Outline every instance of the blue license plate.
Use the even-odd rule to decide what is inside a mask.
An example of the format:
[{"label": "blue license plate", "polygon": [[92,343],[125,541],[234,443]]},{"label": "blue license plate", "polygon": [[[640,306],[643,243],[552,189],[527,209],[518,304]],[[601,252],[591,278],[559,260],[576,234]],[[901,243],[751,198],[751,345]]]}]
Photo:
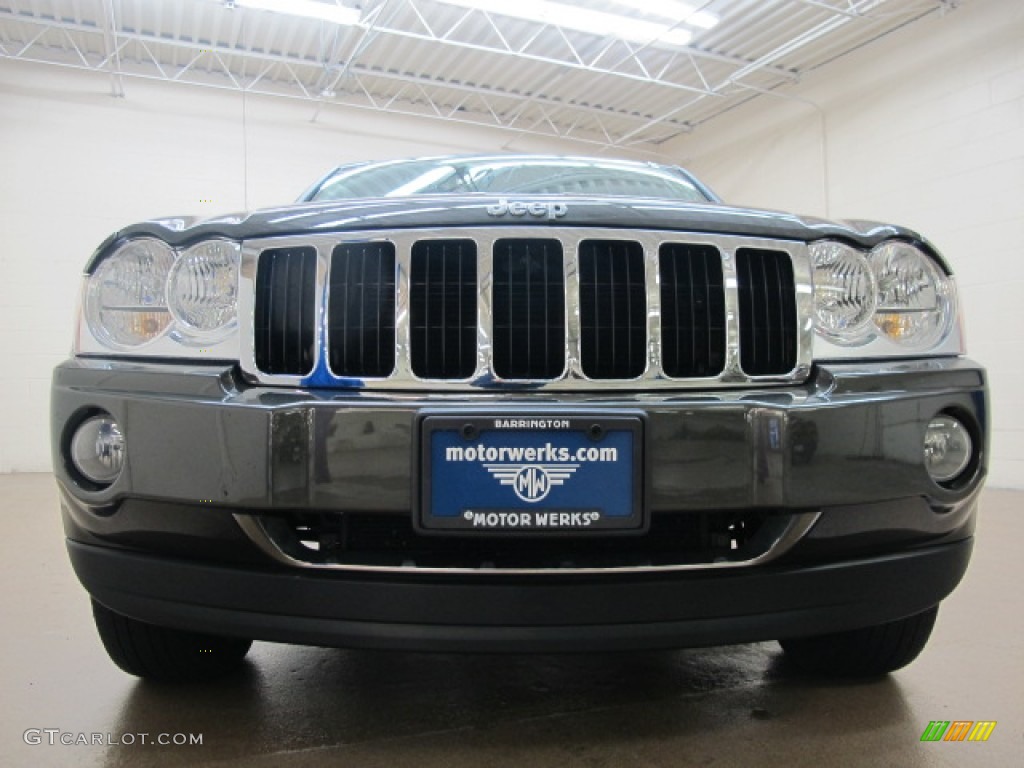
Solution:
[{"label": "blue license plate", "polygon": [[420,421],[421,464],[418,523],[422,529],[470,532],[521,533],[635,532],[645,529],[643,465],[643,419],[637,415],[599,416],[523,416],[519,415],[455,416],[449,415],[427,416]]}]

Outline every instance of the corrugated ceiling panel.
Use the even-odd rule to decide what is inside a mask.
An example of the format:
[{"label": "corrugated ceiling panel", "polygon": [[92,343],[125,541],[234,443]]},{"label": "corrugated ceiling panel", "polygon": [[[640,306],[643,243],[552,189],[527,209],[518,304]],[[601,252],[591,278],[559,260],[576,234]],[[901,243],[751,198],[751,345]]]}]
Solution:
[{"label": "corrugated ceiling panel", "polygon": [[[372,24],[352,27],[244,8],[230,8],[215,0],[158,3],[147,0],[111,0],[116,35],[110,35],[105,0],[0,0],[0,56],[112,70],[111,39],[119,44],[122,74],[175,78],[183,82],[313,98],[332,87],[337,101],[502,125],[514,129],[582,136],[600,143],[658,141],[712,119],[762,90],[782,88],[795,77],[945,5],[938,0],[689,0],[695,7],[715,13],[721,21],[714,29],[697,31],[688,49],[635,44],[505,16],[490,16],[433,0],[390,0]],[[613,0],[558,0],[605,12],[624,12]],[[378,3],[364,0],[364,18]],[[652,7],[642,18],[658,21]]]}]

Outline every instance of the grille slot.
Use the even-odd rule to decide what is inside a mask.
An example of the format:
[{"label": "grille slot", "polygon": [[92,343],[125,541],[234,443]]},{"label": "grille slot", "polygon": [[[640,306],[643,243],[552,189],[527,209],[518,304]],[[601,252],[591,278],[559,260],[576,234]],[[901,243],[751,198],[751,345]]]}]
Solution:
[{"label": "grille slot", "polygon": [[486,571],[507,568],[525,569],[667,567],[684,564],[742,563],[765,554],[790,523],[790,516],[761,510],[739,511],[668,512],[653,515],[648,533],[631,537],[564,536],[556,538],[529,536],[492,538],[423,536],[414,531],[410,515],[387,514],[296,512],[260,516],[264,530],[280,551],[301,562],[322,566],[353,565],[368,567],[439,568],[463,568]]},{"label": "grille slot", "polygon": [[395,366],[395,246],[389,242],[339,244],[333,251],[329,280],[328,339],[331,371],[341,376],[366,377],[385,377],[391,374]]},{"label": "grille slot", "polygon": [[264,250],[259,256],[255,290],[254,323],[254,357],[257,368],[269,374],[306,375],[312,372],[315,358],[316,339],[315,304],[317,251],[312,247],[296,247]]},{"label": "grille slot", "polygon": [[465,379],[471,377],[477,367],[477,248],[474,240],[420,240],[413,245],[411,256],[410,316],[411,368],[416,377],[426,379]]},{"label": "grille slot", "polygon": [[795,366],[797,359],[797,330],[795,293],[792,264],[786,252],[741,247],[737,252],[737,273],[739,297],[740,341],[740,364],[745,373],[752,376],[789,373]]},{"label": "grille slot", "polygon": [[646,367],[646,291],[643,247],[639,242],[610,240],[584,240],[579,247],[581,366],[585,376],[594,379],[633,379],[642,375]]},{"label": "grille slot", "polygon": [[666,243],[661,246],[659,254],[659,271],[661,283],[661,349],[663,370],[667,376],[674,378],[709,377],[718,375],[724,370],[726,334],[724,284],[720,252],[713,246],[676,243]]},{"label": "grille slot", "polygon": [[493,287],[492,300],[493,322],[493,365],[496,375],[504,379],[517,380],[552,379],[561,376],[565,367],[565,289],[562,246],[559,241],[547,239],[506,239],[495,242],[493,254]]}]

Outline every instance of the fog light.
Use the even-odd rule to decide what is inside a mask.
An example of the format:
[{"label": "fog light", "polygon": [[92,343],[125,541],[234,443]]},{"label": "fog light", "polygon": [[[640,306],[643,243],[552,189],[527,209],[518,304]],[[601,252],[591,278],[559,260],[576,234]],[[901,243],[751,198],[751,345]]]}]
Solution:
[{"label": "fog light", "polygon": [[126,450],[124,438],[117,423],[108,415],[90,417],[78,427],[73,436],[70,447],[71,459],[76,469],[88,480],[99,485],[108,485],[116,479],[122,469]]},{"label": "fog light", "polygon": [[945,483],[959,476],[969,464],[972,454],[972,441],[968,431],[961,422],[949,415],[939,415],[930,421],[926,430],[924,442],[924,457],[926,467],[931,477],[938,483]]}]

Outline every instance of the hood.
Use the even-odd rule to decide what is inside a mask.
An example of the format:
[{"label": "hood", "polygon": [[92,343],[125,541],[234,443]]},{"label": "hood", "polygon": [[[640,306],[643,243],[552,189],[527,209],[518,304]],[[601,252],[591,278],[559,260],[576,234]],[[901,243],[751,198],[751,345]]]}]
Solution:
[{"label": "hood", "polygon": [[[300,234],[416,228],[494,227],[514,225],[670,230],[715,233],[804,241],[838,237],[869,249],[885,239],[896,237],[921,242],[922,238],[911,230],[876,222],[830,221],[773,211],[734,207],[711,203],[678,203],[665,200],[532,195],[518,200],[509,196],[433,196],[305,203],[205,219],[181,217],[147,221],[124,228],[103,246],[128,237],[153,236],[181,248],[206,237],[221,237],[238,240]],[[533,213],[515,204],[537,204]]]}]

